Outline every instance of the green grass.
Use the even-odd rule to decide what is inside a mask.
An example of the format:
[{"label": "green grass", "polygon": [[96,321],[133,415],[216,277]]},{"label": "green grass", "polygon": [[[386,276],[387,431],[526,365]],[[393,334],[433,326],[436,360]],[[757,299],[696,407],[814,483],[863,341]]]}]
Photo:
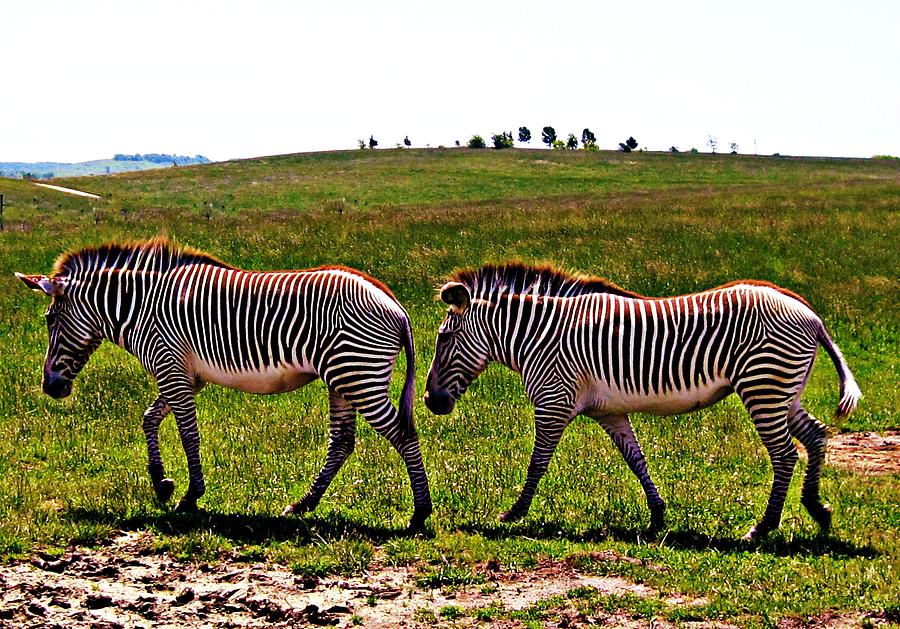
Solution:
[{"label": "green grass", "polygon": [[[841,160],[532,151],[392,150],[287,156],[59,182],[103,194],[101,201],[67,196],[12,180],[0,180],[7,206],[0,244],[0,556],[20,557],[42,548],[103,541],[119,528],[152,530],[160,550],[204,562],[218,556],[267,558],[307,575],[359,572],[377,555],[393,565],[417,565],[421,579],[476,579],[484,561],[526,570],[541,558],[572,559],[582,570],[632,578],[662,591],[709,599],[689,614],[751,624],[830,611],[883,611],[900,599],[900,490],[897,475],[869,476],[826,466],[822,492],[835,508],[834,535],[824,540],[799,504],[799,481],[789,494],[782,529],[756,547],[735,542],[762,513],[772,478],[767,457],[742,406],[733,398],[699,413],[667,418],[634,416],[650,469],[669,507],[669,534],[653,542],[642,535],[649,516],[638,484],[598,424],[581,417],[567,430],[527,519],[514,525],[497,525],[496,516],[512,504],[524,478],[533,435],[533,417],[517,375],[495,366],[480,378],[448,417],[435,417],[418,402],[415,411],[435,503],[430,536],[410,539],[400,535],[413,503],[400,458],[362,422],[356,450],[314,514],[287,522],[276,514],[302,495],[323,461],[327,435],[327,396],[320,382],[285,396],[259,397],[208,386],[197,400],[208,491],[199,517],[178,516],[153,503],[140,417],[156,388],[135,360],[112,346],[101,347],[77,381],[72,398],[59,402],[42,395],[39,384],[45,344],[44,301],[21,286],[11,272],[47,272],[61,251],[112,240],[146,237],[163,232],[239,266],[258,269],[307,267],[340,262],[381,278],[407,307],[414,323],[420,395],[442,313],[433,291],[453,268],[512,258],[549,262],[600,275],[644,294],[663,295],[701,289],[743,277],[769,280],[802,294],[822,316],[853,369],[865,396],[854,415],[838,425],[832,418],[838,395],[836,375],[827,357],[818,361],[804,399],[808,410],[837,430],[900,429],[897,381],[900,350],[900,227],[900,166],[893,160]],[[161,435],[163,457],[182,492],[188,481],[174,422],[166,420]],[[639,607],[638,602],[589,598],[579,602],[600,612],[610,606]],[[648,604],[646,612],[676,619],[685,612]],[[610,550],[639,562],[597,560],[595,552]]]}]

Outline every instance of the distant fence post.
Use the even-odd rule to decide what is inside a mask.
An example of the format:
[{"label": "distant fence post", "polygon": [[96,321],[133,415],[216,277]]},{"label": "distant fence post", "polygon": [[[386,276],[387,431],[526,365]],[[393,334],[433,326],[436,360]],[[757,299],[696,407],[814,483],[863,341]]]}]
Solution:
[{"label": "distant fence post", "polygon": [[4,205],[4,196],[1,192],[0,195],[0,231],[4,230],[4,221],[3,217]]}]

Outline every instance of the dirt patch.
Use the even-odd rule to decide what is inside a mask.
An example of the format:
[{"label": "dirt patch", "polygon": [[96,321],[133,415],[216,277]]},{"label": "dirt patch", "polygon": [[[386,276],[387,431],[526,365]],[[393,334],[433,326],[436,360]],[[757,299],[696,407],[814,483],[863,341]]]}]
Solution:
[{"label": "dirt patch", "polygon": [[900,431],[889,431],[884,433],[864,432],[844,433],[831,436],[828,441],[826,457],[826,462],[832,465],[849,469],[853,471],[869,474],[893,474],[900,473]]},{"label": "dirt patch", "polygon": [[[0,626],[131,627],[224,626],[228,627],[309,626],[421,627],[444,623],[455,626],[478,624],[474,611],[486,608],[501,610],[499,617],[555,596],[563,597],[575,588],[591,588],[603,594],[659,597],[654,589],[614,577],[595,577],[581,574],[568,563],[547,561],[528,571],[516,572],[489,565],[481,567],[484,583],[435,590],[417,585],[415,567],[376,567],[359,576],[316,578],[300,576],[281,566],[253,563],[187,564],[153,553],[150,533],[121,533],[110,545],[97,549],[72,548],[61,557],[38,556],[30,561],[0,567]],[[568,601],[554,614],[571,627],[597,620],[580,617]],[[444,618],[440,611],[455,607],[462,611],[460,618]],[[688,605],[706,602],[701,599],[671,599],[671,604]],[[519,622],[494,618],[492,626],[522,626]],[[634,623],[625,615],[620,619],[625,626]]]}]

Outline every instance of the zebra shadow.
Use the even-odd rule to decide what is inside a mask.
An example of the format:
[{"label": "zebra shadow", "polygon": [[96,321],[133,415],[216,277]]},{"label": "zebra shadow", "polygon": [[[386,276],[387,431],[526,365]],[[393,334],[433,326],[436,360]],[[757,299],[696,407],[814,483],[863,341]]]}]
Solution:
[{"label": "zebra shadow", "polygon": [[616,541],[637,544],[648,544],[682,550],[711,551],[726,553],[740,553],[751,551],[784,557],[799,556],[830,556],[836,559],[873,558],[881,556],[884,552],[868,544],[861,545],[835,536],[812,535],[804,537],[794,535],[788,538],[779,530],[762,540],[747,543],[738,536],[712,536],[692,530],[672,529],[651,535],[644,527],[609,526],[593,528],[583,531],[574,531],[569,523],[557,521],[531,522],[527,521],[511,525],[489,524],[458,527],[460,531],[480,535],[493,540],[523,538],[548,540],[553,539],[564,539],[574,542],[598,543],[608,541]]},{"label": "zebra shadow", "polygon": [[355,521],[338,513],[328,513],[324,515],[308,514],[297,517],[286,517],[255,513],[225,513],[202,510],[195,513],[177,513],[172,511],[156,514],[144,514],[133,516],[89,509],[77,508],[67,511],[66,518],[74,522],[94,524],[105,524],[127,532],[152,530],[167,535],[185,535],[199,531],[209,532],[235,543],[251,545],[275,541],[290,541],[300,544],[320,543],[324,540],[359,538],[379,543],[410,535],[403,524],[395,528],[370,525]]}]

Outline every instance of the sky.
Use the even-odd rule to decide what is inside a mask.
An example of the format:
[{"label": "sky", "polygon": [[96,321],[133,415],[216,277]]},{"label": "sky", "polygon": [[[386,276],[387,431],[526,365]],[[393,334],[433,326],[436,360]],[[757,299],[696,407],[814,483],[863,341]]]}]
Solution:
[{"label": "sky", "polygon": [[900,155],[900,0],[707,2],[681,1],[582,2],[550,1],[357,2],[141,0],[103,2],[90,0],[36,1],[0,0],[0,161],[85,161],[125,153],[201,154],[217,160],[322,150],[354,149],[372,134],[382,148],[393,148],[407,136],[414,146],[452,146],[457,142],[527,126],[535,137],[528,146],[540,148],[540,128],[551,124],[562,138],[591,128],[601,149],[613,149],[631,135],[648,150],[709,150],[708,137],[717,138],[719,153],[736,143],[740,153],[864,157],[880,154]]}]

